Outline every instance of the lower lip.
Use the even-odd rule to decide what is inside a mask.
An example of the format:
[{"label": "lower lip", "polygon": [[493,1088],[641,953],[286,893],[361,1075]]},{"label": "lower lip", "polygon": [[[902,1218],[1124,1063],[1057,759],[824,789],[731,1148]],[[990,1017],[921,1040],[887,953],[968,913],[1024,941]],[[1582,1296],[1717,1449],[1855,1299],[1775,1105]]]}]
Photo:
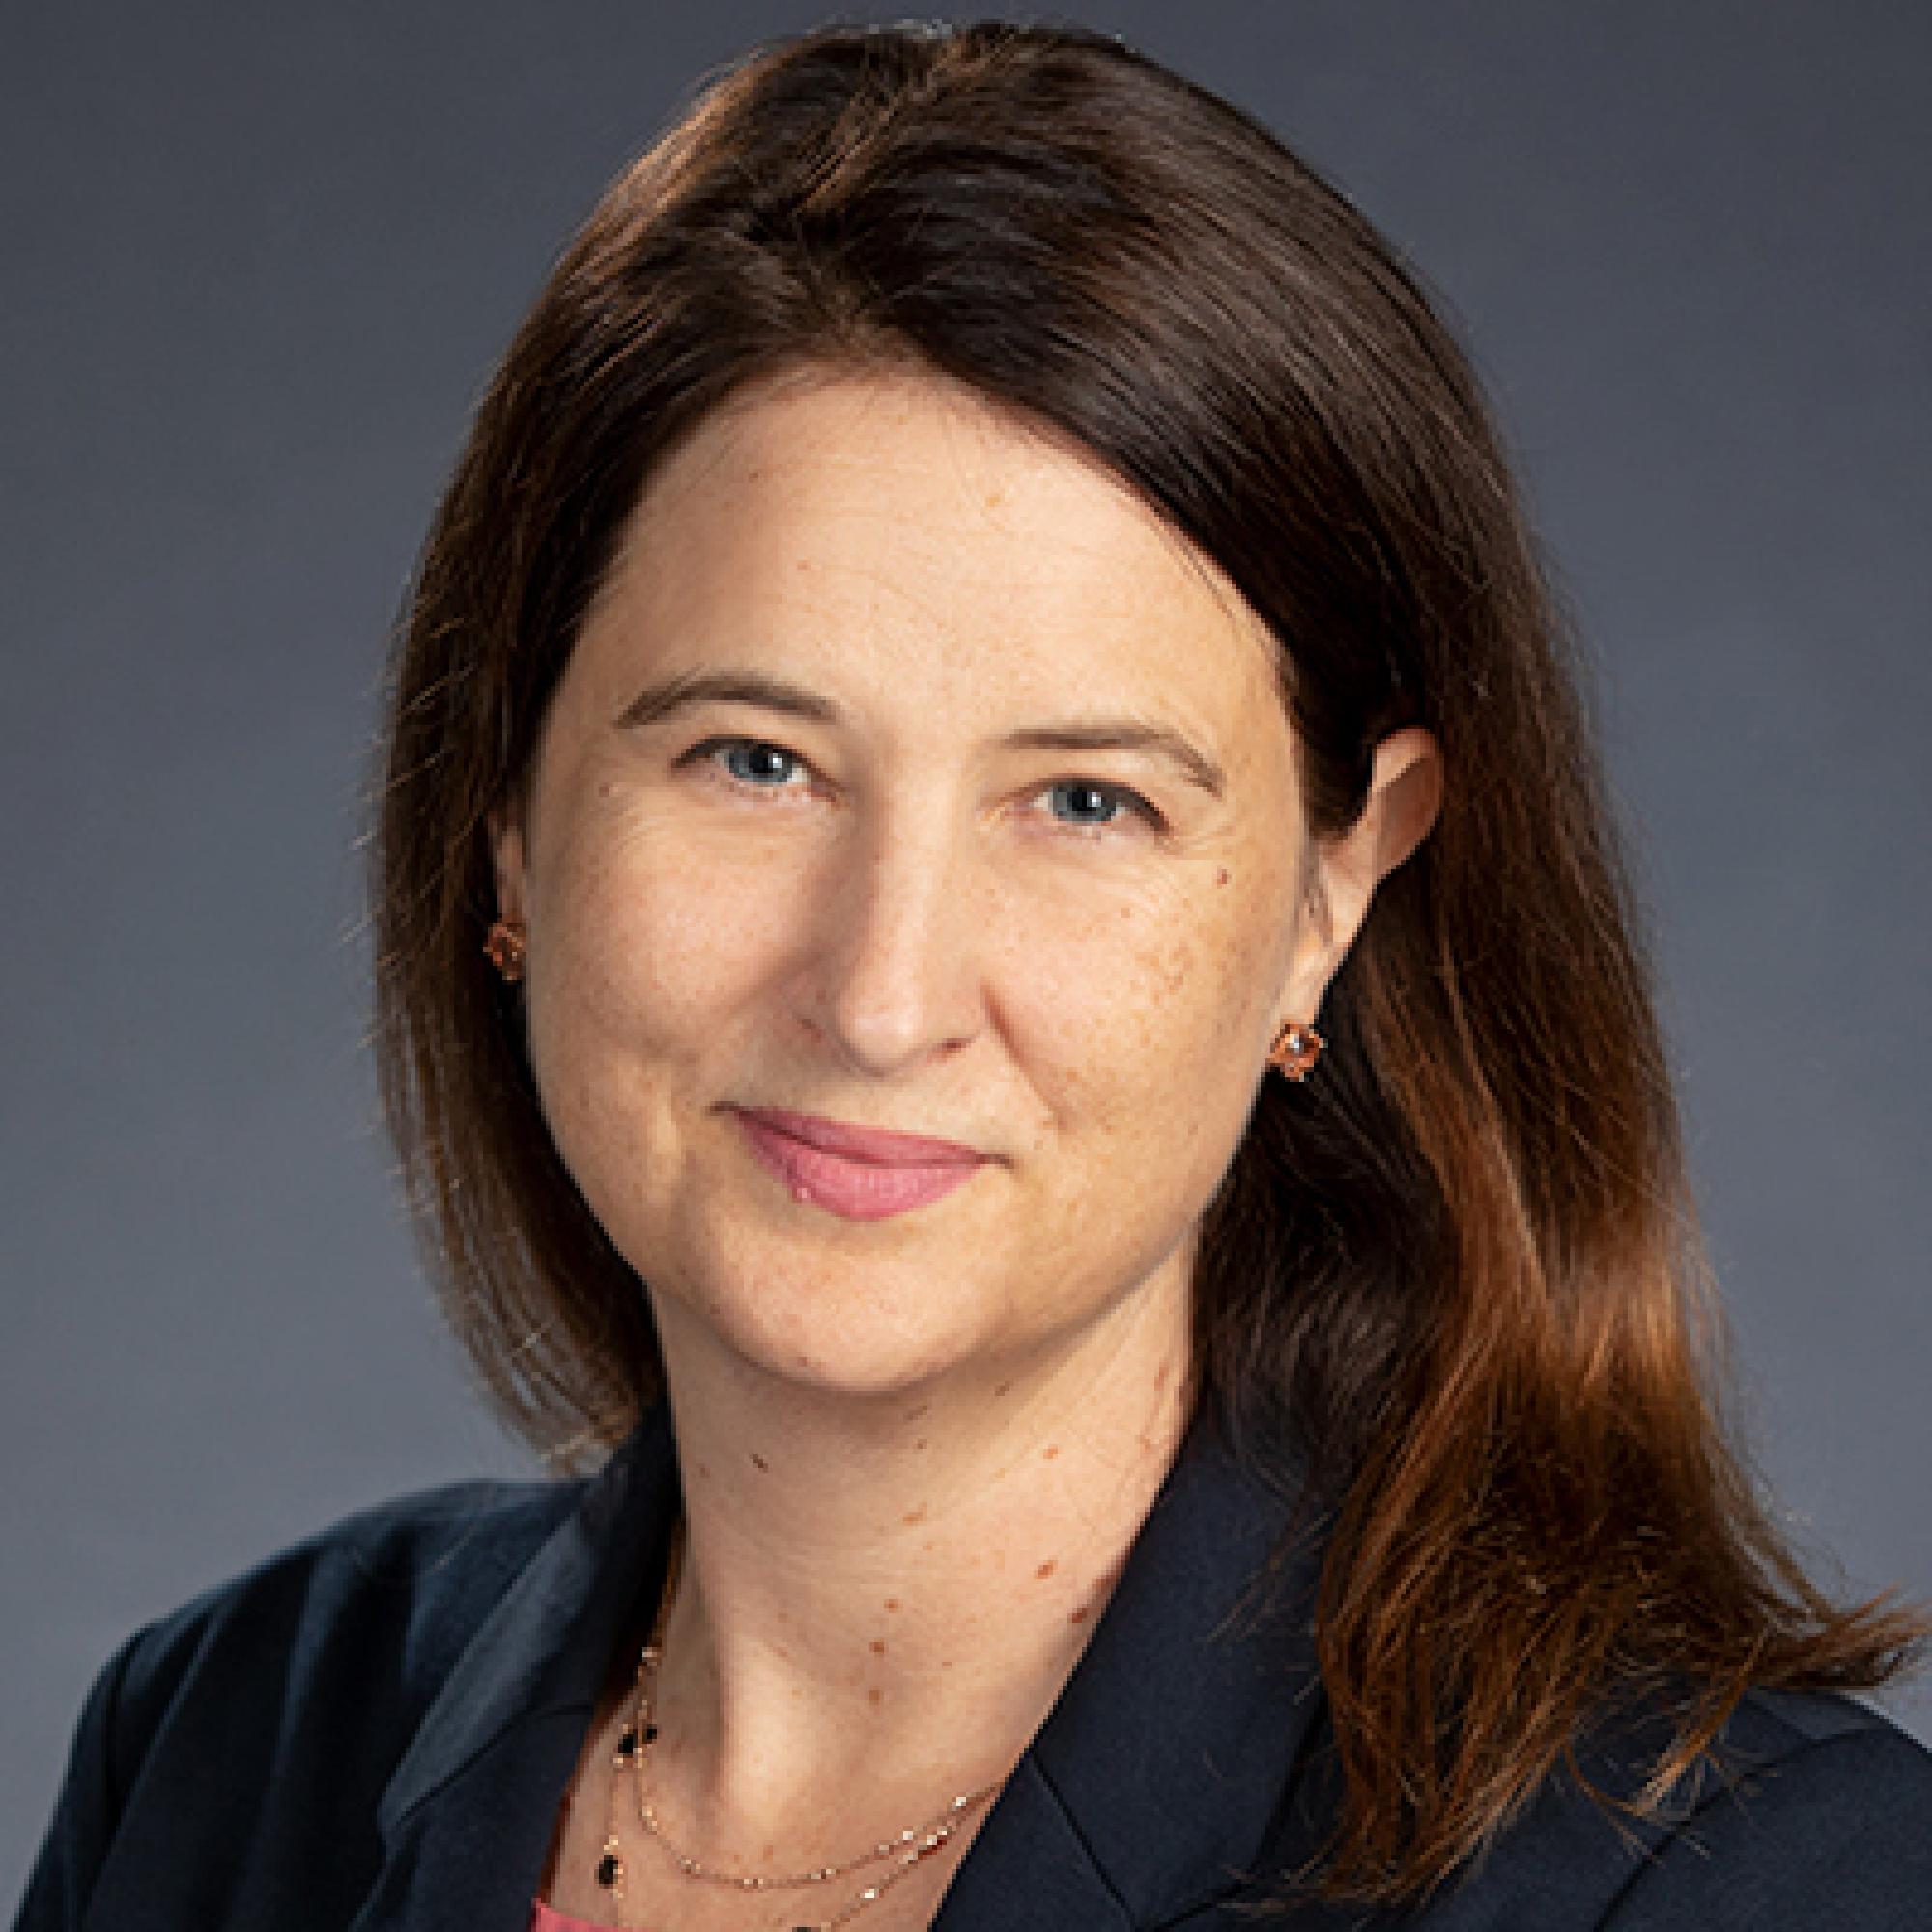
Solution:
[{"label": "lower lip", "polygon": [[775,1129],[746,1115],[738,1116],[758,1157],[783,1182],[795,1200],[808,1201],[844,1218],[863,1221],[880,1220],[927,1205],[965,1183],[981,1163],[977,1161],[897,1166],[865,1162],[836,1155]]}]

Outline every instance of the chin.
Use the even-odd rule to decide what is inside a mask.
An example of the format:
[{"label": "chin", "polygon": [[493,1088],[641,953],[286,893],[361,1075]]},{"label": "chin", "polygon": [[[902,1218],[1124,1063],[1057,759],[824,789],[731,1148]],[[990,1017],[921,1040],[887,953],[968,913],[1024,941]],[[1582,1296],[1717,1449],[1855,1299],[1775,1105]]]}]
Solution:
[{"label": "chin", "polygon": [[692,1343],[706,1352],[721,1351],[756,1376],[820,1395],[889,1401],[994,1365],[1005,1353],[1000,1338],[970,1319],[971,1296],[928,1263],[867,1264],[825,1256],[809,1264],[768,1254],[756,1260],[743,1256],[714,1279],[728,1285],[695,1295],[659,1293],[660,1302],[674,1298],[676,1307],[658,1309],[659,1329],[670,1350]]},{"label": "chin", "polygon": [[934,1386],[958,1378],[970,1379],[1003,1360],[1003,1351],[957,1332],[934,1333],[929,1323],[911,1322],[839,1325],[837,1332],[824,1321],[759,1335],[759,1366],[803,1391],[860,1400],[891,1401],[929,1392]]}]

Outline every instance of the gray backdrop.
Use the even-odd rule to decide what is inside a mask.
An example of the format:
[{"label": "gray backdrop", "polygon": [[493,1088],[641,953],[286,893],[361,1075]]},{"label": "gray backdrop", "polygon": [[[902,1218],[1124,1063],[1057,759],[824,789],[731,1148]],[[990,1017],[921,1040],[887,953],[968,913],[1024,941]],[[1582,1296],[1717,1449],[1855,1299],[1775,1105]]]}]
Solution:
[{"label": "gray backdrop", "polygon": [[[4,1013],[5,1500],[1,1530],[0,1900],[16,1892],[89,1676],[131,1626],[348,1507],[457,1473],[524,1466],[475,1408],[428,1306],[393,1200],[364,1049],[355,837],[384,635],[469,404],[568,228],[700,71],[753,40],[820,18],[805,4],[97,7],[49,1],[9,9],[0,99],[0,436],[4,436]],[[1932,14],[1916,1],[1616,0],[1545,8],[1511,0],[1195,0],[1187,6],[1074,7],[1257,110],[1362,200],[1462,317],[1506,418],[1565,588],[1600,658],[1603,724],[1648,888],[1702,1198],[1734,1317],[1744,1412],[1804,1539],[1857,1585],[1930,1590],[1932,1030],[1927,1028],[1932,425],[1928,389]],[[1932,1736],[1922,1691],[1894,1706]]]}]

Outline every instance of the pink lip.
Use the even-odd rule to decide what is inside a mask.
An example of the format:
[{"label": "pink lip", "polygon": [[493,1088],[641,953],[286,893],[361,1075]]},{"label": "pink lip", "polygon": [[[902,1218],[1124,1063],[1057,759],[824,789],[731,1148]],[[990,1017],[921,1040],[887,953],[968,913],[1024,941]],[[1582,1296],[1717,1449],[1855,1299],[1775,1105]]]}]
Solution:
[{"label": "pink lip", "polygon": [[956,1143],[854,1127],[816,1117],[767,1109],[738,1114],[755,1152],[797,1199],[810,1201],[848,1219],[880,1220],[929,1203],[963,1184],[984,1160],[976,1151]]},{"label": "pink lip", "polygon": [[776,1109],[748,1110],[746,1117],[789,1137],[846,1159],[885,1166],[931,1166],[954,1163],[977,1164],[984,1157],[971,1146],[950,1141],[855,1126],[817,1116]]}]

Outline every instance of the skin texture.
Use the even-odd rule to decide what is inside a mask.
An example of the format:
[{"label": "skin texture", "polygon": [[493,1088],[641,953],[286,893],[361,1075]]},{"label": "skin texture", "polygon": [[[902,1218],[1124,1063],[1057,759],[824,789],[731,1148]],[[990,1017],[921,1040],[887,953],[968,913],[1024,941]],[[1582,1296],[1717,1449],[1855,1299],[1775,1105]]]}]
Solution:
[{"label": "skin texture", "polygon": [[[686,1489],[688,1554],[667,1629],[652,1801],[674,1839],[702,1858],[768,1870],[845,1858],[1010,1767],[1074,1663],[1185,1426],[1189,1274],[1198,1222],[1236,1148],[1281,1022],[1313,1017],[1381,877],[1424,837],[1437,805],[1439,765],[1426,733],[1403,731],[1378,748],[1371,808],[1341,842],[1308,840],[1268,640],[1233,587],[1103,469],[939,378],[812,375],[755,389],[705,423],[654,479],[545,721],[526,814],[494,824],[500,912],[528,927],[526,991],[538,1090],[558,1147],[595,1213],[648,1284],[662,1338]],[[963,1187],[895,1219],[851,1222],[793,1194],[754,1157],[733,1110],[761,1105],[968,1143],[987,1157]],[[830,721],[716,700],[639,726],[623,715],[646,685],[697,669],[777,676],[830,700]],[[1222,770],[1218,798],[1149,752],[1010,746],[1012,732],[1094,716],[1130,716],[1178,730]],[[631,1916],[670,1913],[689,1930],[767,1923],[772,1908],[683,1881],[639,1838]],[[606,1916],[582,1879],[602,1833],[602,1756],[587,1747],[551,1894],[567,1909]],[[943,1857],[863,1916],[874,1932],[926,1922],[952,1862]]]}]

